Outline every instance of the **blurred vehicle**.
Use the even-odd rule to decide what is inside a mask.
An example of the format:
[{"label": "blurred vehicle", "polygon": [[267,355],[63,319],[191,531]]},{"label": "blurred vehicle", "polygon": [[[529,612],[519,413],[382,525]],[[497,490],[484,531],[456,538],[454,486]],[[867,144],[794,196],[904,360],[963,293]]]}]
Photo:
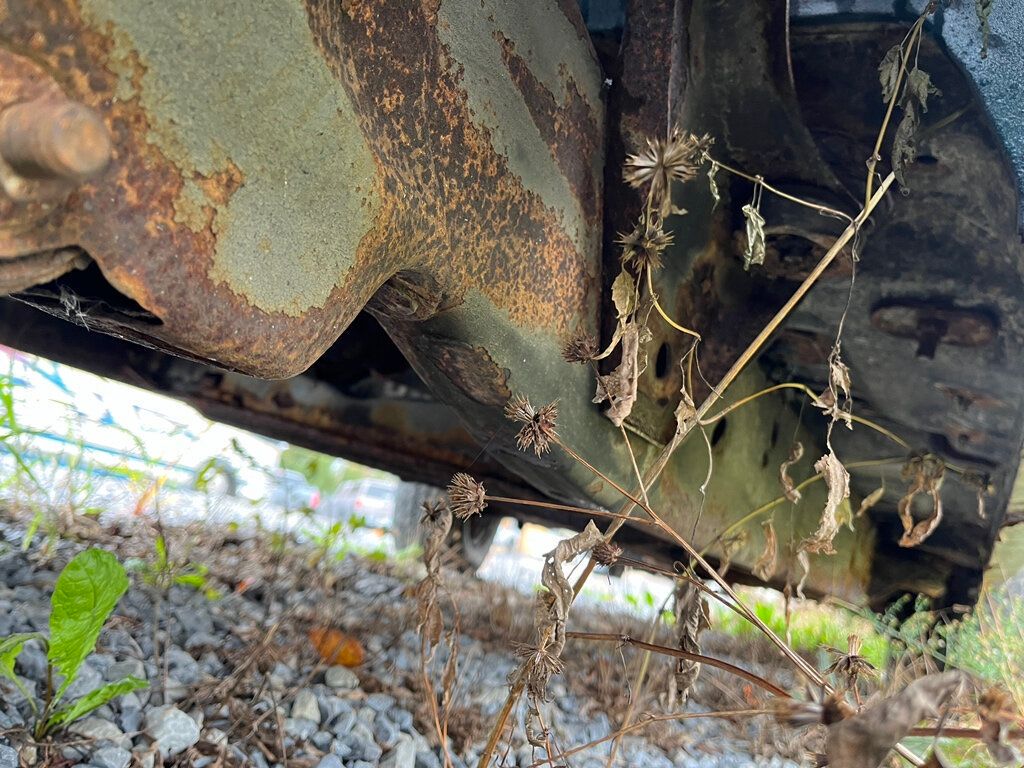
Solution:
[{"label": "blurred vehicle", "polygon": [[271,505],[288,511],[305,509],[316,510],[321,504],[321,495],[319,490],[310,484],[300,472],[294,470],[278,469],[272,474],[272,484],[268,500]]},{"label": "blurred vehicle", "polygon": [[338,520],[346,520],[358,517],[364,520],[366,527],[383,529],[391,527],[395,510],[396,494],[399,486],[395,481],[376,478],[365,478],[343,483],[336,492],[324,501],[320,511],[325,515]]}]

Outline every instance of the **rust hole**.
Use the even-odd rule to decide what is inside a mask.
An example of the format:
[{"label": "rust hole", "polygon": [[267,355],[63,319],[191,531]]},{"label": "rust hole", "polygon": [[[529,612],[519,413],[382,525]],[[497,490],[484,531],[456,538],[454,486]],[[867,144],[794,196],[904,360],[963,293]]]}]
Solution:
[{"label": "rust hole", "polygon": [[717,423],[714,428],[710,439],[711,445],[713,448],[717,446],[724,436],[727,429],[727,418],[722,418]]},{"label": "rust hole", "polygon": [[671,362],[671,345],[666,341],[661,344],[659,348],[656,356],[654,373],[657,379],[664,379],[669,374]]}]

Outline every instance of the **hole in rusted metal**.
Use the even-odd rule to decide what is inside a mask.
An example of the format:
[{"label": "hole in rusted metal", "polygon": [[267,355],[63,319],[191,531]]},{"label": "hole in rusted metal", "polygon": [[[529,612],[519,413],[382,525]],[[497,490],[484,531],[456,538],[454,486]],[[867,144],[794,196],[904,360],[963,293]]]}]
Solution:
[{"label": "hole in rusted metal", "polygon": [[778,441],[780,428],[777,421],[773,423],[770,435],[770,447],[773,448],[776,446]]},{"label": "hole in rusted metal", "polygon": [[663,342],[660,346],[658,350],[655,362],[655,378],[662,379],[668,375],[670,367],[671,348],[669,342]]},{"label": "hole in rusted metal", "polygon": [[715,426],[710,439],[711,445],[713,447],[717,446],[717,445],[725,435],[727,428],[727,418],[723,418],[719,420]]}]

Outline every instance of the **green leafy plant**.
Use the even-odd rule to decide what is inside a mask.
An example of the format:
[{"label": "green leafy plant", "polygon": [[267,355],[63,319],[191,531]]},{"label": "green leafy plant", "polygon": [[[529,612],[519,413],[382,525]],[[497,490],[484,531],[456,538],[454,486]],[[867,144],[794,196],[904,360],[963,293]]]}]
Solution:
[{"label": "green leafy plant", "polygon": [[208,567],[202,564],[185,561],[178,561],[171,558],[168,553],[167,539],[159,532],[154,541],[153,557],[149,559],[133,559],[127,562],[128,570],[137,573],[144,584],[164,594],[168,592],[173,585],[187,586],[202,592],[209,599],[218,599],[220,592],[208,583]]},{"label": "green leafy plant", "polygon": [[[0,675],[11,680],[29,703],[36,716],[34,737],[39,740],[55,729],[71,723],[120,695],[145,687],[146,681],[133,677],[127,677],[90,692],[75,701],[64,704],[64,697],[76,678],[86,658],[94,651],[100,631],[129,584],[124,568],[112,554],[96,549],[89,549],[82,552],[70,561],[58,578],[52,595],[48,638],[40,633],[19,633],[0,639]],[[47,650],[47,685],[41,710],[14,671],[15,662],[26,643],[34,640],[41,642]],[[54,680],[59,676],[60,682],[54,691]]]}]

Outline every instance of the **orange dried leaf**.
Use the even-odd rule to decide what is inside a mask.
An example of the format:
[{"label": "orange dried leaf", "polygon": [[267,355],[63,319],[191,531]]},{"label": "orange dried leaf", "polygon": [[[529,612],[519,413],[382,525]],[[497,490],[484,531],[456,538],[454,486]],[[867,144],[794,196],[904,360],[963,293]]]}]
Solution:
[{"label": "orange dried leaf", "polygon": [[365,658],[365,652],[360,642],[354,637],[334,628],[314,628],[308,632],[308,638],[326,664],[341,665],[348,667],[355,667],[361,665]]}]

